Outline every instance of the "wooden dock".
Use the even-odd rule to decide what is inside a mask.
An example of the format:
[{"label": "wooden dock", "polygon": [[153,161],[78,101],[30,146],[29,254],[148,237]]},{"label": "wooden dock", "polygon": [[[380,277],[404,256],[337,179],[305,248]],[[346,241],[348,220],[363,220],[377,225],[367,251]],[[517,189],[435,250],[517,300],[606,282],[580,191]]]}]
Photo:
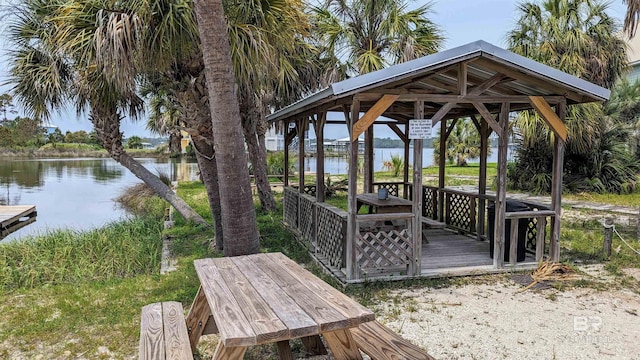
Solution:
[{"label": "wooden dock", "polygon": [[23,227],[36,221],[37,212],[35,205],[19,205],[15,206],[0,206],[0,239]]}]

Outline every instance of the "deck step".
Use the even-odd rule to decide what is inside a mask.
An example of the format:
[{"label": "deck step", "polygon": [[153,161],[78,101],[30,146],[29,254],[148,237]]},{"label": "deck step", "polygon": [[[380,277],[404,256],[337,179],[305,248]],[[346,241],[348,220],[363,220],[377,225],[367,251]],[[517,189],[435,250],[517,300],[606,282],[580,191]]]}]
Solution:
[{"label": "deck step", "polygon": [[422,349],[408,341],[377,321],[371,321],[359,325],[359,327],[351,329],[352,336],[360,349],[374,360],[395,360],[399,359],[416,360],[435,360]]},{"label": "deck step", "polygon": [[193,355],[191,349],[186,323],[181,303],[177,302],[163,302],[146,305],[142,309],[140,332],[139,355],[139,360],[157,360],[174,359],[193,360]]}]

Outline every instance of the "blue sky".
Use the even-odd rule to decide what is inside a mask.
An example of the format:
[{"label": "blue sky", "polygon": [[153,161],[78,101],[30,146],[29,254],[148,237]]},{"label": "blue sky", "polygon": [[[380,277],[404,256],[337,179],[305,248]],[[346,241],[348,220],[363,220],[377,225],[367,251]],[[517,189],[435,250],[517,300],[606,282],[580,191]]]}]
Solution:
[{"label": "blue sky", "polygon": [[[478,40],[484,40],[495,45],[505,47],[505,35],[514,25],[516,17],[515,9],[518,1],[506,0],[441,0],[432,2],[432,8],[435,12],[432,18],[443,30],[447,39],[444,48],[447,49]],[[72,109],[52,116],[52,122],[63,131],[91,130],[91,125],[85,116],[77,117],[75,111]],[[145,136],[149,135],[144,126],[144,119],[135,124],[127,120],[122,127],[126,137],[134,135]],[[623,18],[626,9],[621,0],[611,1],[610,14],[619,19]],[[325,136],[329,138],[337,138],[347,136],[344,127],[330,126],[325,132]],[[0,57],[0,83],[6,83],[6,57]],[[393,136],[391,132],[380,131],[376,136],[380,137]],[[0,89],[0,93],[8,92],[9,87],[3,85]],[[3,38],[0,45],[6,49],[6,44]],[[7,0],[0,0],[0,4],[6,4]],[[414,4],[423,4],[425,1],[418,1]],[[5,31],[1,27],[0,31]]]}]

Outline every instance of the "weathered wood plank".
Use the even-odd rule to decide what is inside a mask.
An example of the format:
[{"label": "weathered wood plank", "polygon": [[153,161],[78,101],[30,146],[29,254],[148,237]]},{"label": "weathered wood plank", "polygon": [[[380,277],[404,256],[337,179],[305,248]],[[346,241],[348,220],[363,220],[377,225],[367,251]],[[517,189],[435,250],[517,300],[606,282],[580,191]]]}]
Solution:
[{"label": "weathered wood plank", "polygon": [[255,262],[248,256],[239,256],[231,259],[238,268],[247,278],[250,284],[255,288],[258,293],[269,305],[274,312],[287,327],[289,329],[290,337],[294,338],[319,334],[320,330],[316,322],[296,303],[294,299],[281,289],[275,281],[264,272],[255,267]]},{"label": "weathered wood plank", "polygon": [[185,319],[182,306],[179,302],[163,302],[162,305],[165,351],[165,358],[168,360],[189,359],[193,358],[192,352],[189,341],[189,336],[187,330]]},{"label": "weathered wood plank", "polygon": [[[216,260],[216,264],[220,275],[227,284],[234,284],[228,288],[247,319],[256,335],[256,344],[260,344],[289,339],[291,336],[287,327],[272,310],[270,304],[261,297],[259,292],[255,289],[245,275],[238,268],[234,263],[233,258],[221,258]],[[220,318],[219,322],[234,321],[234,316],[226,318]],[[227,339],[227,345],[230,346],[229,339]]]},{"label": "weathered wood plank", "polygon": [[192,350],[195,351],[197,345],[201,337],[204,333],[205,328],[210,319],[212,322],[217,334],[217,327],[215,327],[215,322],[211,316],[211,311],[205,295],[201,287],[200,286],[186,319],[186,323],[189,334],[189,338]]},{"label": "weathered wood plank", "polygon": [[237,347],[229,347],[225,346],[221,340],[217,346],[213,358],[215,360],[231,360],[242,359],[247,349],[248,348],[243,346]]},{"label": "weathered wood plank", "polygon": [[276,258],[269,256],[268,258],[262,257],[256,259],[252,259],[260,269],[274,281],[283,292],[290,296],[303,311],[320,325],[320,332],[348,327],[350,323],[348,318],[333,308],[323,299],[318,297],[313,293],[296,277],[279,264]]},{"label": "weathered wood plank", "polygon": [[517,262],[517,257],[518,235],[518,225],[519,221],[513,220],[511,221],[510,236],[509,261],[511,265],[515,265]]},{"label": "weathered wood plank", "polygon": [[543,119],[556,135],[560,137],[564,141],[566,141],[568,133],[566,126],[543,97],[535,96],[531,96],[530,99],[532,105]]},{"label": "weathered wood plank", "polygon": [[162,304],[160,303],[148,304],[142,308],[140,331],[139,352],[139,360],[165,359],[165,347],[163,331]]},{"label": "weathered wood plank", "polygon": [[361,134],[381,115],[395,102],[398,97],[398,95],[385,94],[361,117],[353,126],[351,134],[351,140],[356,141]]},{"label": "weathered wood plank", "polygon": [[326,332],[322,334],[333,355],[336,360],[362,360],[362,357],[358,349],[358,347],[349,330],[337,330],[339,331]]},{"label": "weathered wood plank", "polygon": [[281,360],[293,360],[293,356],[290,345],[288,340],[284,340],[282,341],[278,341],[277,344],[278,351],[280,359]]},{"label": "weathered wood plank", "polygon": [[322,299],[330,304],[332,308],[338,311],[351,320],[351,326],[356,326],[360,323],[374,320],[375,316],[373,312],[365,307],[355,302],[346,295],[326,283],[311,273],[303,269],[289,258],[280,253],[268,254],[272,257],[274,262],[280,265],[317,297]]},{"label": "weathered wood plank", "polygon": [[424,350],[404,339],[390,329],[376,321],[361,324],[358,328],[351,329],[351,333],[359,348],[373,359],[380,360],[396,360],[400,359],[413,360],[434,360],[434,358],[428,355]]},{"label": "weathered wood plank", "polygon": [[213,259],[200,259],[194,261],[194,265],[207,300],[210,305],[212,310],[212,314],[217,321],[218,329],[220,332],[220,342],[225,344],[230,347],[254,345],[257,344],[256,335],[252,328],[250,321],[245,317],[241,306],[235,299],[233,294],[223,279],[217,267],[213,262]]},{"label": "weathered wood plank", "polygon": [[531,218],[541,218],[555,215],[555,212],[552,210],[540,210],[538,211],[530,211],[510,212],[505,214],[505,218],[508,219]]},{"label": "weathered wood plank", "polygon": [[538,218],[536,226],[536,263],[542,260],[544,255],[545,243],[546,221],[546,217]]}]

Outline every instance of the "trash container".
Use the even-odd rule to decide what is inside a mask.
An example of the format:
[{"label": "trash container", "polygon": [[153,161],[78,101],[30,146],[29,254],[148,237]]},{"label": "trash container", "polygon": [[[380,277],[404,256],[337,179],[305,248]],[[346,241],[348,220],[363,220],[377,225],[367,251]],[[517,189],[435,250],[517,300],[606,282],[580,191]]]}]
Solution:
[{"label": "trash container", "polygon": [[[526,242],[527,230],[529,219],[525,218],[518,220],[518,234],[517,261],[524,261],[526,256]],[[490,257],[493,258],[494,252],[494,240],[495,218],[495,203],[493,203],[488,206],[488,233],[490,248]],[[531,210],[529,206],[521,202],[513,200],[506,200],[506,212],[512,212],[529,211]],[[505,244],[504,261],[508,262],[509,260],[511,228],[511,219],[506,219],[504,228],[505,234]]]}]

